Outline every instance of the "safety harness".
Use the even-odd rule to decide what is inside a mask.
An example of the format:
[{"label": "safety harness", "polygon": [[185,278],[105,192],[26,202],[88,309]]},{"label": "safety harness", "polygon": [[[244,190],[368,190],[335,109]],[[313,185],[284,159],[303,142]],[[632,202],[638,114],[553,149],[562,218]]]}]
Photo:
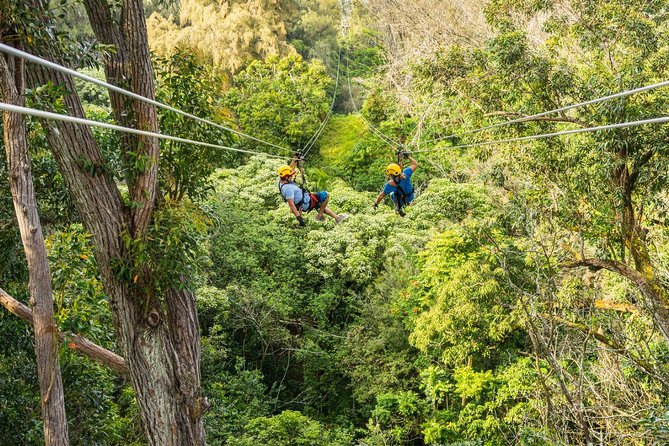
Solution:
[{"label": "safety harness", "polygon": [[[319,203],[317,196],[313,194],[308,190],[306,180],[304,174],[303,163],[304,159],[301,153],[297,152],[295,155],[297,159],[297,166],[300,172],[301,179],[301,183],[292,182],[298,186],[302,192],[302,197],[299,201],[294,203],[297,209],[302,210],[301,208],[305,201],[307,196],[311,197],[310,198],[310,205],[306,212],[308,212],[315,208]],[[279,181],[279,192],[285,202],[289,201],[283,196],[282,191],[283,186],[291,183],[287,183],[283,184]]]},{"label": "safety harness", "polygon": [[[393,176],[392,179],[396,185],[397,191],[394,192],[395,202],[396,211],[402,216],[406,215],[405,214],[402,209],[407,203],[406,201],[410,193],[408,194],[404,191],[400,185],[401,176]],[[397,163],[403,172],[403,159],[406,153],[399,148],[397,151]]]},{"label": "safety harness", "polygon": [[[309,212],[315,208],[320,204],[320,200],[319,200],[317,195],[309,192],[307,188],[300,186],[302,185],[295,183],[291,183],[297,185],[301,189],[302,193],[302,197],[299,201],[294,203],[296,208],[300,209],[305,212]],[[310,203],[309,208],[305,210],[301,209],[301,208],[305,201],[306,196],[310,196]],[[282,191],[283,186],[285,186],[290,183],[283,184],[279,183],[279,191],[284,201],[285,202],[289,201],[283,196]]]}]

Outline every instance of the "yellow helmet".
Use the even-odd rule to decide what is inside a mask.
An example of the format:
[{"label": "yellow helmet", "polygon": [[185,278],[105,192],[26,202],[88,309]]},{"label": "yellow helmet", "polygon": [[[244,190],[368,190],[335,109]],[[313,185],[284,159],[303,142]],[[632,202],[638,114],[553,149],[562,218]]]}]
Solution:
[{"label": "yellow helmet", "polygon": [[293,169],[289,166],[287,165],[283,165],[285,166],[281,166],[278,170],[278,175],[282,178],[289,177],[293,175],[294,173]]},{"label": "yellow helmet", "polygon": [[386,172],[388,175],[395,176],[399,176],[401,173],[401,169],[399,165],[395,163],[391,163],[393,164],[389,164],[386,168]]}]

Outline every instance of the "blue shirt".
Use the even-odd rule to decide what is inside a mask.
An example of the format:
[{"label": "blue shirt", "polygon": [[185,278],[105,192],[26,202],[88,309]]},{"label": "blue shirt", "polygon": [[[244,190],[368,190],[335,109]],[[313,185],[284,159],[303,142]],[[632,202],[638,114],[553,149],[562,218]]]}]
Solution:
[{"label": "blue shirt", "polygon": [[286,200],[293,199],[295,206],[304,198],[301,208],[305,211],[309,209],[310,203],[310,195],[308,194],[305,195],[302,190],[298,185],[293,182],[285,183],[282,184],[280,178],[278,183],[281,195]]},{"label": "blue shirt", "polygon": [[[399,184],[400,187],[404,193],[405,199],[406,204],[410,203],[414,197],[413,192],[413,187],[410,180],[413,173],[412,167],[406,167],[403,172],[407,178],[400,179]],[[393,201],[397,200],[396,199],[396,193],[399,187],[391,185],[389,181],[384,187],[383,191],[386,195],[390,194]]]}]

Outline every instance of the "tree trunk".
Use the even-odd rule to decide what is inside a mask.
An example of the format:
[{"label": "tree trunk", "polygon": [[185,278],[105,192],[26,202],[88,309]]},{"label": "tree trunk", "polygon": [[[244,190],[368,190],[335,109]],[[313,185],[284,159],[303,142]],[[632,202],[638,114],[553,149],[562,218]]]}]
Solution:
[{"label": "tree trunk", "polygon": [[[121,31],[128,50],[131,88],[134,93],[155,100],[154,75],[149,48],[143,2],[139,0],[123,0],[123,9],[121,15]],[[134,177],[132,182],[128,184],[131,199],[134,205],[131,210],[131,229],[134,236],[139,236],[149,224],[155,201],[157,189],[157,178],[160,147],[158,139],[154,137],[136,136],[134,147],[138,163],[141,167],[134,170]],[[131,100],[132,114],[135,121],[135,127],[139,129],[154,132],[158,132],[158,124],[156,107],[143,101]]]},{"label": "tree trunk", "polygon": [[[157,446],[204,445],[204,432],[199,407],[204,406],[200,394],[199,357],[199,337],[197,324],[183,332],[170,332],[197,322],[193,295],[185,290],[166,292],[165,299],[184,300],[180,303],[167,303],[168,315],[166,319],[160,296],[152,296],[149,291],[114,273],[113,264],[131,258],[122,242],[122,235],[128,233],[132,224],[121,203],[121,197],[112,180],[103,170],[81,168],[79,159],[95,160],[88,164],[102,167],[102,157],[88,128],[58,122],[44,124],[49,142],[85,227],[93,236],[98,267],[110,300],[118,341],[128,365],[149,444]],[[74,92],[72,80],[59,73],[48,72],[35,65],[29,68],[29,78],[34,86],[43,85],[49,81],[57,85],[64,85],[67,91]],[[71,116],[81,116],[83,112],[77,95],[73,93],[64,98]],[[182,314],[174,314],[168,309],[184,305],[190,310]],[[188,345],[193,355],[181,356],[182,345]]]},{"label": "tree trunk", "polygon": [[[619,166],[613,170],[612,177],[619,192],[622,200],[622,206],[618,213],[621,226],[622,246],[623,253],[627,250],[634,263],[634,270],[630,266],[622,269],[622,274],[637,285],[650,304],[652,316],[658,329],[664,338],[665,342],[669,345],[669,293],[664,285],[660,282],[648,250],[644,229],[641,224],[638,209],[634,197],[638,179],[642,171],[655,153],[654,148],[643,151],[627,138],[622,138],[620,147],[616,154]],[[630,156],[630,152],[642,154],[637,157]],[[625,255],[621,260],[625,263]]]},{"label": "tree trunk", "polygon": [[[194,295],[185,289],[170,289],[157,292],[152,286],[152,272],[137,264],[131,251],[121,240],[131,238],[140,244],[151,242],[143,238],[143,233],[150,221],[156,196],[159,146],[155,138],[127,139],[128,149],[139,163],[132,166],[132,175],[127,177],[132,203],[131,210],[124,206],[119,191],[104,165],[103,158],[89,128],[60,122],[43,122],[48,141],[85,227],[93,236],[97,263],[110,303],[118,341],[128,366],[148,441],[154,446],[204,445],[204,432],[202,416],[207,404],[200,394],[200,341]],[[111,60],[106,63],[107,73],[117,77],[108,80],[112,83],[124,82],[146,97],[154,99],[153,76],[148,50],[142,3],[138,0],[124,0],[120,27],[110,20],[107,5],[97,0],[85,0],[95,33],[105,33],[105,40],[121,46],[123,60]],[[30,64],[27,74],[32,87],[36,87],[51,82],[68,92],[63,98],[66,111],[72,116],[83,117],[83,109],[70,77]],[[117,118],[126,110],[131,110],[129,121],[141,129],[154,131],[158,128],[155,107],[117,96],[112,102]],[[38,55],[59,63],[59,50],[52,41],[31,50]],[[31,0],[32,5],[44,11],[47,6],[44,0]],[[134,269],[131,276],[119,273],[118,265]]]},{"label": "tree trunk", "polygon": [[[64,401],[64,394],[59,362],[57,328],[54,320],[52,291],[49,264],[35,198],[27,142],[25,119],[22,115],[5,112],[3,116],[4,132],[4,139],[8,164],[9,182],[21,237],[27,260],[29,276],[30,302],[32,307],[36,355],[45,443],[48,446],[63,446],[69,443]],[[23,106],[23,63],[10,57],[8,62],[0,55],[0,89],[4,102]]]}]

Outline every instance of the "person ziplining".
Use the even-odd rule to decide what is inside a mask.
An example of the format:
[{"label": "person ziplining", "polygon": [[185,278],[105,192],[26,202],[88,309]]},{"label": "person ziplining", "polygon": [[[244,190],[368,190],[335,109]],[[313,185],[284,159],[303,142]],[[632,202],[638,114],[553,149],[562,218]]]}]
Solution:
[{"label": "person ziplining", "polygon": [[[140,135],[178,142],[189,145],[194,145],[272,158],[283,158],[283,156],[262,151],[254,151],[194,140],[66,115],[0,102],[0,111],[14,113],[52,120]],[[186,118],[229,131],[241,137],[248,138],[267,146],[286,151],[290,149],[194,115],[124,89],[93,78],[63,66],[0,43],[0,53],[6,53],[70,76],[79,78],[110,90],[176,113]],[[340,223],[347,215],[337,215],[326,207],[330,195],[324,191],[312,195],[303,187],[294,184],[296,158],[290,166],[286,165],[279,169],[279,187],[282,196],[303,226],[302,212],[320,208],[316,219],[322,221],[326,213]],[[398,162],[387,166],[386,173],[390,178],[374,204],[375,209],[386,195],[390,194],[398,214],[404,217],[403,207],[411,204],[414,198],[414,191],[411,182],[411,176],[419,164],[410,155],[411,167],[402,170],[402,158],[406,153],[401,151],[403,146],[389,138],[365,120],[368,127],[383,140],[400,150]],[[412,151],[414,153],[423,153],[499,144],[504,144],[562,136],[655,124],[669,124],[669,116],[659,117],[597,126],[515,137],[506,139],[492,139],[481,141]],[[459,133],[435,138],[424,142],[429,143],[455,138],[517,123],[526,122],[544,116],[599,103],[663,87],[669,86],[669,79],[661,82],[632,89],[520,118],[489,125]],[[338,60],[337,71],[337,80],[329,114],[306,146],[306,154],[311,149],[323,130],[334,105],[339,77],[340,64]],[[350,76],[347,76],[353,109],[357,111],[351,92]],[[283,188],[288,183],[293,183],[284,193]],[[292,205],[287,198],[287,195],[291,195]]]},{"label": "person ziplining", "polygon": [[[412,204],[414,197],[414,190],[411,181],[411,177],[418,166],[417,161],[407,152],[398,152],[398,163],[391,163],[386,168],[386,174],[390,177],[381,193],[377,197],[374,204],[374,208],[377,209],[379,204],[381,203],[386,195],[389,195],[394,204],[396,212],[403,217],[405,216],[404,207]],[[402,159],[406,155],[411,163],[409,167],[402,169]]]},{"label": "person ziplining", "polygon": [[[347,218],[348,214],[337,214],[327,207],[331,195],[326,191],[320,191],[315,193],[311,193],[306,189],[301,155],[297,154],[292,160],[290,165],[281,166],[278,170],[278,186],[280,194],[298,221],[300,226],[307,226],[301,213],[319,209],[315,219],[321,222],[325,220],[325,215],[332,217],[337,224]],[[298,185],[295,181],[298,166],[302,176],[302,184]]]}]

